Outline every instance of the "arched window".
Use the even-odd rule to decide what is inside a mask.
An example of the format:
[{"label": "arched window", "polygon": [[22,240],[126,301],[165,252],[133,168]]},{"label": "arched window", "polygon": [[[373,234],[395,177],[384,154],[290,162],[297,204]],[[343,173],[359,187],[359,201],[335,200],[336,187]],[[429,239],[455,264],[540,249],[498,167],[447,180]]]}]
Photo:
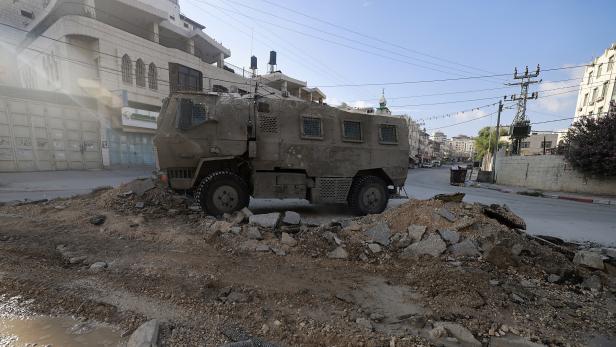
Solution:
[{"label": "arched window", "polygon": [[122,63],[121,67],[122,73],[122,81],[127,84],[131,84],[131,86],[133,82],[132,69],[132,62],[130,58],[126,53],[122,58]]},{"label": "arched window", "polygon": [[149,88],[153,90],[157,90],[158,88],[157,68],[155,64],[150,62],[148,70],[148,80]]},{"label": "arched window", "polygon": [[139,58],[136,62],[135,71],[136,81],[136,85],[140,87],[144,87],[146,86],[145,75],[145,65],[143,61]]}]

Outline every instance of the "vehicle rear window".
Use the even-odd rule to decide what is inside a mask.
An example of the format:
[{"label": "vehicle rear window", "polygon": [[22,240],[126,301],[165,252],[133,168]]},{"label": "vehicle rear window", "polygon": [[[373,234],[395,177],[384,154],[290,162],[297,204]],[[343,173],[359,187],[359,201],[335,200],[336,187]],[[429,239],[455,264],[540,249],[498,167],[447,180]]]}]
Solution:
[{"label": "vehicle rear window", "polygon": [[395,125],[390,125],[382,124],[379,128],[379,139],[381,143],[390,144],[396,144],[398,141],[397,134],[397,130]]},{"label": "vehicle rear window", "polygon": [[177,125],[181,129],[187,129],[201,124],[205,122],[209,119],[209,112],[208,105],[204,103],[195,103],[189,99],[180,99],[178,112],[179,116]]}]

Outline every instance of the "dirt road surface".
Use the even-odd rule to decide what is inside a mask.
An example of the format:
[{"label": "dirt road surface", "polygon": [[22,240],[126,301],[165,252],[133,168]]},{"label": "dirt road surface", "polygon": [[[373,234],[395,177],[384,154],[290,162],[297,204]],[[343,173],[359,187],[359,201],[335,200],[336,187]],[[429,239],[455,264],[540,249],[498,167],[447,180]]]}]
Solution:
[{"label": "dirt road surface", "polygon": [[[559,252],[480,214],[483,207],[476,204],[413,201],[387,213],[339,223],[279,226],[275,229],[251,225],[236,216],[216,220],[189,206],[190,202],[157,187],[140,196],[125,186],[79,197],[19,206],[0,205],[0,337],[3,333],[1,322],[25,317],[1,308],[9,300],[29,317],[73,317],[78,320],[73,327],[91,323],[91,330],[108,338],[84,339],[80,345],[124,345],[137,326],[153,318],[160,322],[159,346],[216,346],[251,338],[255,346],[264,341],[280,346],[413,346],[426,345],[476,346],[521,341],[522,346],[547,345],[609,345],[616,334],[614,268],[607,257],[603,271],[572,264],[568,251]],[[443,229],[455,230],[460,237],[434,256],[413,254],[432,239],[445,247]],[[6,346],[21,346],[29,342],[55,341],[37,336],[9,340],[10,331],[3,332]],[[480,247],[463,256],[454,255],[452,246],[464,239]],[[418,240],[403,242],[410,234],[410,224],[428,226]],[[502,247],[507,252],[494,255]]]}]

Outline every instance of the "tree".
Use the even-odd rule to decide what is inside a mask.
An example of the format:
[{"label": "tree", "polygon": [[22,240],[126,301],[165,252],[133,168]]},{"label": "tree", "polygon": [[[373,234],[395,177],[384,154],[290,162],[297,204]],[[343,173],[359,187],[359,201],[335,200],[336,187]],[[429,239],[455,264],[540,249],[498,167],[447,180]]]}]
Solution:
[{"label": "tree", "polygon": [[616,107],[612,106],[610,112],[606,115],[598,118],[588,117],[582,117],[570,127],[565,138],[563,152],[567,160],[571,163],[573,167],[585,173],[601,177],[616,176]]},{"label": "tree", "polygon": [[[496,144],[496,129],[489,127],[485,127],[479,130],[478,135],[475,139],[475,160],[482,160],[486,153],[493,151]],[[506,141],[500,139],[498,149],[507,148],[508,144]],[[500,128],[500,137],[501,139],[508,135],[508,130],[504,128]]]}]

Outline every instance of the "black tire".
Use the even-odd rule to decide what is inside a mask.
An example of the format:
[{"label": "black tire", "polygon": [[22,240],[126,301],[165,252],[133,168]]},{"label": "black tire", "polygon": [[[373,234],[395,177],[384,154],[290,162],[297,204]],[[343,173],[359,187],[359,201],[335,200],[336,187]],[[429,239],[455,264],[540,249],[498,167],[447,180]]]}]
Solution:
[{"label": "black tire", "polygon": [[238,175],[229,171],[218,171],[210,174],[201,181],[195,192],[195,198],[203,210],[208,214],[216,216],[236,211],[248,206],[249,200],[249,196],[248,187],[245,181]]},{"label": "black tire", "polygon": [[383,212],[387,205],[389,197],[386,182],[381,178],[374,176],[360,176],[355,178],[349,192],[348,204],[355,214],[359,215],[376,214]]}]

